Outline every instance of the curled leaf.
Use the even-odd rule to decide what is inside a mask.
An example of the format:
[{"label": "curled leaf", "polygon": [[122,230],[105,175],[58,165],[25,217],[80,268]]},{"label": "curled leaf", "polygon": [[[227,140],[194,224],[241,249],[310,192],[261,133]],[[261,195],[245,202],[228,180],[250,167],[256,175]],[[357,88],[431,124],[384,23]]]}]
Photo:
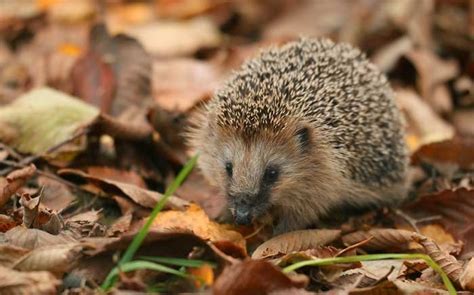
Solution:
[{"label": "curled leaf", "polygon": [[463,270],[461,265],[456,258],[445,251],[442,251],[438,245],[432,240],[428,238],[418,234],[414,234],[413,239],[424,247],[426,254],[430,256],[444,271],[453,282],[459,282],[461,275]]},{"label": "curled leaf", "polygon": [[31,165],[21,169],[15,170],[8,174],[4,183],[0,182],[0,208],[5,204],[6,204],[12,195],[26,183],[26,181],[34,175],[36,171],[36,167],[32,164]]},{"label": "curled leaf", "polygon": [[467,264],[465,265],[462,273],[459,280],[461,287],[466,290],[473,291],[474,291],[474,258],[471,258]]},{"label": "curled leaf", "polygon": [[252,257],[254,259],[259,259],[277,255],[280,254],[287,254],[296,251],[302,251],[326,245],[332,242],[340,237],[340,230],[302,230],[300,231],[294,231],[277,236],[269,240],[262,244],[253,252]]}]

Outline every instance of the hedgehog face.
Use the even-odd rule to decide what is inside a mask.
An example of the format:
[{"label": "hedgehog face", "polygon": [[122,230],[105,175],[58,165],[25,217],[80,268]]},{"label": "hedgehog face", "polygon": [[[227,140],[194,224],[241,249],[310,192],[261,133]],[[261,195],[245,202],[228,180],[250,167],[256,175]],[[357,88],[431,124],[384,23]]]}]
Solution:
[{"label": "hedgehog face", "polygon": [[201,167],[204,173],[217,184],[228,199],[228,204],[236,223],[244,225],[262,217],[281,202],[298,184],[295,180],[295,176],[299,176],[308,171],[307,155],[310,149],[310,127],[299,124],[293,128],[288,127],[283,130],[262,130],[249,136],[241,133],[222,129],[211,130],[208,139],[215,142],[205,146],[219,147],[219,149],[201,151]]}]

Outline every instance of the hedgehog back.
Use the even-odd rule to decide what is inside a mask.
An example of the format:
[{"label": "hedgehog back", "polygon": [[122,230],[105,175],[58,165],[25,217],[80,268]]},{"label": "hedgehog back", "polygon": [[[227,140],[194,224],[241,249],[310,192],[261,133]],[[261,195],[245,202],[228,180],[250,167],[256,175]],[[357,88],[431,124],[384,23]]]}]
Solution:
[{"label": "hedgehog back", "polygon": [[279,48],[274,48],[261,52],[259,56],[246,62],[239,71],[235,73],[216,94],[210,105],[210,110],[216,113],[217,124],[226,129],[231,128],[245,136],[253,136],[263,129],[282,130],[290,118],[309,123],[317,129],[320,137],[332,147],[338,160],[344,164],[344,174],[356,181],[375,186],[384,186],[402,181],[405,174],[407,156],[403,136],[403,124],[390,87],[386,78],[360,51],[347,44],[336,44],[329,40],[302,39]]}]

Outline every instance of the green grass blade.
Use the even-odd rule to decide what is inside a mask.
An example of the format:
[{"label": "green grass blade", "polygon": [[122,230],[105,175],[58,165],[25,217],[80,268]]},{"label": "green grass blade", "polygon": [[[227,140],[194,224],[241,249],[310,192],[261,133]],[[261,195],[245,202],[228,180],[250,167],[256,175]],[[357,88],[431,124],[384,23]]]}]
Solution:
[{"label": "green grass blade", "polygon": [[[134,238],[117,265],[120,266],[132,260],[133,257],[136,252],[145,238],[154,220],[158,214],[164,206],[167,200],[176,190],[182,183],[186,178],[194,167],[197,161],[198,155],[195,155],[186,163],[175,179],[168,188],[164,194],[162,199],[155,206],[146,222]],[[106,291],[110,289],[115,283],[117,279],[117,276],[112,274],[113,269],[108,275],[101,286],[101,289]]]},{"label": "green grass blade", "polygon": [[215,263],[205,261],[201,260],[189,259],[178,258],[164,257],[143,256],[139,258],[148,261],[171,265],[189,267],[200,267],[205,264],[207,264],[211,266],[212,267],[216,267]]},{"label": "green grass blade", "polygon": [[177,270],[164,265],[152,262],[146,261],[137,260],[129,262],[123,264],[119,267],[115,267],[111,272],[112,276],[117,276],[121,272],[128,272],[142,269],[146,269],[153,270],[174,275],[185,278],[189,276],[185,273]]},{"label": "green grass blade", "polygon": [[309,260],[298,262],[288,266],[283,269],[283,273],[288,273],[295,270],[305,266],[319,266],[330,265],[340,263],[350,263],[364,261],[368,261],[390,259],[422,259],[434,270],[439,274],[442,279],[444,284],[450,295],[457,295],[456,290],[448,277],[441,267],[427,255],[423,254],[407,254],[389,253],[384,254],[376,254],[364,255],[341,257],[325,258],[321,259]]}]

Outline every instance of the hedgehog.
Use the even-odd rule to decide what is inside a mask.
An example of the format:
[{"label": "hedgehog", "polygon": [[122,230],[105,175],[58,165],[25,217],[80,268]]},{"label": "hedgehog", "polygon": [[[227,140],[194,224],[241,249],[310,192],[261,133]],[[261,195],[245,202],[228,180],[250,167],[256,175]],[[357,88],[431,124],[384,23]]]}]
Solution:
[{"label": "hedgehog", "polygon": [[407,153],[404,138],[404,121],[395,101],[393,92],[385,76],[367,58],[361,51],[346,43],[335,43],[328,39],[302,38],[280,47],[272,47],[262,51],[254,58],[247,61],[223,83],[210,100],[193,118],[188,135],[189,145],[200,154],[199,165],[204,176],[226,196],[228,207],[236,224],[245,225],[271,217],[275,234],[316,226],[325,220],[381,208],[400,205],[406,195]]}]

